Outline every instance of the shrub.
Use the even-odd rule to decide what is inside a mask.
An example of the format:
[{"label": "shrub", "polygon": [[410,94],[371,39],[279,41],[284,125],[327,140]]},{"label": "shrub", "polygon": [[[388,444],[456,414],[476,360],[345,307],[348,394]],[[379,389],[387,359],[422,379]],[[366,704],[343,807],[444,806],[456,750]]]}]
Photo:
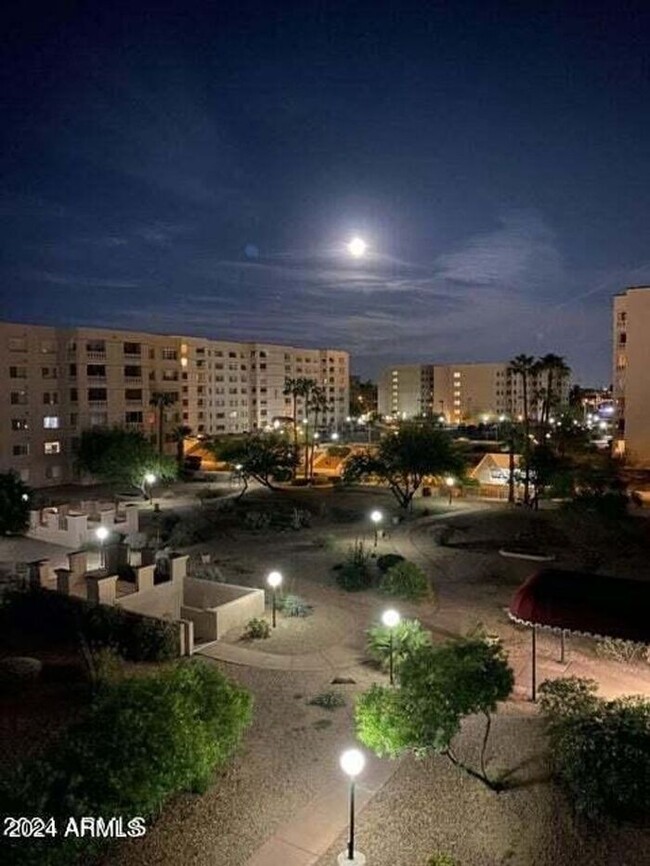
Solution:
[{"label": "shrub", "polygon": [[596,651],[599,656],[619,662],[626,663],[631,663],[643,658],[646,648],[644,644],[615,638],[608,637],[596,642]]},{"label": "shrub", "polygon": [[426,576],[418,566],[407,561],[394,564],[382,577],[380,583],[381,590],[386,594],[407,599],[418,600],[427,594],[430,588]]},{"label": "shrub", "polygon": [[308,617],[313,611],[313,606],[297,595],[287,594],[287,595],[277,598],[276,602],[277,608],[281,610],[287,617]]},{"label": "shrub", "polygon": [[341,693],[333,690],[322,692],[309,700],[308,704],[320,707],[332,711],[338,708],[345,706],[346,703],[345,698]]},{"label": "shrub", "polygon": [[[170,797],[184,791],[202,791],[207,787],[216,769],[224,765],[233,752],[251,718],[251,697],[240,687],[229,682],[220,672],[200,662],[181,663],[148,676],[129,678],[100,688],[81,721],[70,728],[41,758],[22,765],[0,790],[0,806],[5,814],[54,816],[59,822],[82,815],[155,817]],[[85,863],[90,852],[96,852],[102,843],[96,839],[68,840],[59,835],[56,839],[48,837],[15,848],[6,862],[25,864],[65,864],[74,863],[83,848]]]},{"label": "shrub", "polygon": [[398,563],[406,561],[404,557],[398,554],[391,553],[379,556],[376,561],[378,569],[383,573],[387,572],[391,568]]},{"label": "shrub", "polygon": [[247,640],[262,639],[270,638],[271,630],[270,624],[266,620],[259,618],[252,618],[247,622],[243,635],[243,639]]},{"label": "shrub", "polygon": [[339,586],[347,591],[359,591],[367,589],[374,585],[375,579],[370,566],[370,555],[366,550],[362,541],[357,541],[349,550],[345,561],[338,572],[336,579]]},{"label": "shrub", "polygon": [[417,620],[403,619],[392,629],[380,624],[374,625],[366,631],[367,638],[366,647],[368,654],[382,669],[387,670],[389,666],[391,630],[393,635],[393,661],[396,672],[406,657],[422,647],[430,644],[430,634],[423,629],[421,623]]},{"label": "shrub", "polygon": [[640,697],[629,697],[606,701],[595,696],[595,683],[573,677],[569,680],[545,682],[540,688],[540,706],[547,719],[556,774],[568,793],[577,812],[593,819],[607,815],[617,818],[646,817],[650,811],[650,702]]},{"label": "shrub", "polygon": [[180,651],[178,626],[174,623],[145,616],[106,605],[91,604],[84,600],[43,589],[31,589],[26,591],[20,590],[5,592],[0,613],[0,620],[5,626],[16,628],[40,636],[66,640],[80,632],[89,645],[114,647],[123,657],[132,661],[162,661],[178,657]]},{"label": "shrub", "polygon": [[459,866],[458,861],[446,853],[439,852],[435,852],[428,861],[427,866]]}]

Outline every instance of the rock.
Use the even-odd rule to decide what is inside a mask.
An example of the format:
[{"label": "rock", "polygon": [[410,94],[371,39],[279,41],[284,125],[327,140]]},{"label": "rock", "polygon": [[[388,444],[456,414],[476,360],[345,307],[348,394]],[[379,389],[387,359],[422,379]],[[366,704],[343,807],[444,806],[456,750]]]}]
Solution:
[{"label": "rock", "polygon": [[39,678],[43,667],[42,662],[37,659],[29,657],[8,657],[0,660],[0,682],[9,683],[33,681]]},{"label": "rock", "polygon": [[331,682],[331,684],[356,684],[356,682],[353,678],[347,677],[335,677]]}]

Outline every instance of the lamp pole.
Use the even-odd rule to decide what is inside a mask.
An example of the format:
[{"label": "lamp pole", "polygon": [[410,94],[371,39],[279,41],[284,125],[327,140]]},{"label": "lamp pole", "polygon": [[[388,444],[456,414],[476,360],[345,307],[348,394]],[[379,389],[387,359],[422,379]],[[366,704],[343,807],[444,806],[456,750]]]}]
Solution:
[{"label": "lamp pole", "polygon": [[108,529],[103,526],[99,526],[96,530],[95,534],[100,544],[100,568],[105,569],[105,554],[104,543],[108,537],[109,533]]},{"label": "lamp pole", "polygon": [[376,548],[378,544],[378,527],[381,522],[383,518],[382,512],[378,510],[373,510],[370,515],[371,520],[373,524],[374,532],[374,548]]},{"label": "lamp pole", "polygon": [[346,862],[365,863],[365,857],[357,851],[355,858],[355,784],[356,778],[362,771],[365,765],[365,757],[362,752],[357,749],[351,749],[341,754],[340,765],[343,771],[350,778],[349,797],[349,830],[347,851],[339,855],[338,861],[340,865]]},{"label": "lamp pole", "polygon": [[272,590],[272,625],[274,629],[276,626],[276,611],[277,607],[276,602],[276,591],[282,582],[282,574],[278,571],[273,571],[268,574],[267,581]]},{"label": "lamp pole", "polygon": [[394,629],[399,623],[401,618],[399,612],[393,609],[389,609],[384,612],[382,616],[382,622],[389,630],[389,681],[391,686],[394,685]]}]

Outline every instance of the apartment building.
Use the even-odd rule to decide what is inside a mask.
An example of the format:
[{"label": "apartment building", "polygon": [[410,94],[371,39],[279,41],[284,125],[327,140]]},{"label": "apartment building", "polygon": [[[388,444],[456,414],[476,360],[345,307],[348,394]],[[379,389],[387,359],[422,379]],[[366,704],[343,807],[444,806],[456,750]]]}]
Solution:
[{"label": "apartment building", "polygon": [[[381,415],[405,419],[424,416],[438,417],[453,425],[494,421],[503,416],[516,418],[523,413],[524,403],[521,377],[511,374],[508,362],[498,363],[423,364],[394,366],[383,371],[379,380],[379,411]],[[535,418],[541,408],[540,393],[545,389],[547,373],[541,372],[530,378],[528,388],[528,400],[530,416]],[[567,379],[562,385],[562,399],[567,398],[569,384]]]},{"label": "apartment building", "polygon": [[629,287],[614,298],[613,311],[613,390],[616,418],[616,430],[613,440],[613,452],[625,456],[630,463],[641,466],[650,466],[650,286]]},{"label": "apartment building", "polygon": [[[174,454],[173,428],[184,423],[197,435],[227,434],[271,427],[276,420],[292,415],[292,399],[283,394],[285,378],[302,376],[312,378],[326,389],[330,408],[321,420],[324,426],[335,428],[346,420],[349,397],[349,353],[331,349],[305,349],[266,343],[221,341],[203,338],[90,328],[71,329],[0,322],[0,380],[4,386],[0,399],[3,409],[0,425],[0,472],[13,467],[27,483],[37,487],[59,484],[73,479],[74,444],[83,428],[118,425],[141,431],[155,443],[158,429],[157,410],[150,404],[155,394],[165,394],[164,425],[165,451]],[[299,421],[305,416],[305,405],[298,403]]]}]

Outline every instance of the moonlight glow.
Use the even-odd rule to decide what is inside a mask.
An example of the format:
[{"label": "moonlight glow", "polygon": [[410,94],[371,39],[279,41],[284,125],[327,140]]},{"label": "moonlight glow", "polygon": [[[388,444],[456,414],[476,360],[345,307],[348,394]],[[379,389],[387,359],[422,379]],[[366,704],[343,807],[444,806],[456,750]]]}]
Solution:
[{"label": "moonlight glow", "polygon": [[367,249],[367,245],[365,241],[358,237],[354,237],[347,245],[348,252],[355,258],[360,258],[364,256]]}]

